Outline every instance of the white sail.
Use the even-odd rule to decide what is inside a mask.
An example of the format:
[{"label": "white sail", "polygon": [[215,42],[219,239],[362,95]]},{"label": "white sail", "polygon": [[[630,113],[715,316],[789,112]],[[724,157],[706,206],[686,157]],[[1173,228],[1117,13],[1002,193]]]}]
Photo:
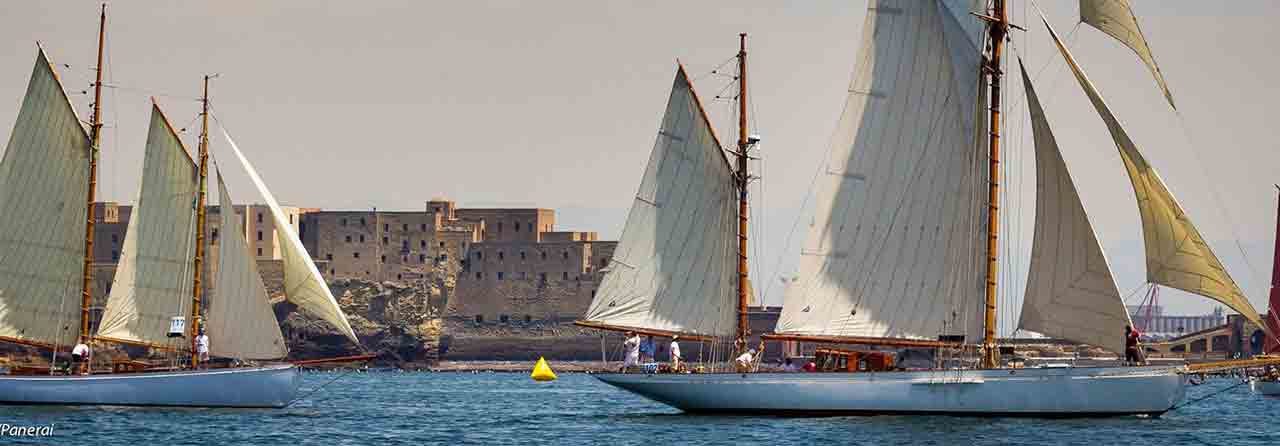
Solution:
[{"label": "white sail", "polygon": [[280,234],[284,274],[284,289],[286,298],[300,308],[330,323],[341,333],[359,345],[359,341],[329,288],[298,237],[294,232],[287,216],[256,171],[227,132],[222,128],[224,137],[270,208],[276,229]]},{"label": "white sail", "polygon": [[677,72],[658,136],[612,261],[586,314],[586,321],[620,327],[630,327],[714,336],[732,336],[736,329],[737,201],[732,170],[682,66]]},{"label": "white sail", "polygon": [[1057,35],[1044,18],[1045,24],[1063,56],[1111,134],[1127,171],[1136,196],[1142,222],[1146,252],[1147,280],[1152,283],[1179,289],[1204,296],[1222,302],[1259,326],[1264,326],[1256,310],[1216,256],[1154,169],[1145,159],[1098,92]]},{"label": "white sail", "polygon": [[79,333],[89,161],[91,144],[44,51],[39,49],[28,87],[0,164],[0,338],[63,345],[73,344]]},{"label": "white sail", "polygon": [[1080,0],[1080,12],[1081,22],[1086,23],[1107,34],[1128,47],[1141,59],[1151,72],[1170,105],[1176,109],[1171,93],[1145,38],[1142,33],[1128,0]]},{"label": "white sail", "polygon": [[1018,327],[1054,337],[1097,346],[1116,352],[1124,352],[1123,328],[1131,322],[1107,261],[1072,180],[1043,110],[1029,78],[1019,59],[1034,135],[1037,181],[1036,212],[1030,269]]},{"label": "white sail", "polygon": [[199,184],[197,167],[158,106],[153,104],[149,133],[147,138],[142,180],[138,200],[132,211],[121,254],[98,333],[98,337],[155,345],[167,345],[170,319],[176,316],[190,317],[189,312],[193,286],[196,206]]},{"label": "white sail", "polygon": [[210,352],[212,356],[248,359],[278,359],[286,356],[288,351],[255,260],[251,255],[245,236],[243,217],[235,212],[234,204],[219,170],[217,176],[221,233],[218,242],[219,246],[218,267],[215,283],[215,292],[208,301],[205,324],[210,340]]},{"label": "white sail", "polygon": [[989,168],[980,126],[979,37],[982,27],[964,23],[975,19],[942,1],[902,1],[872,0],[863,29],[862,45],[844,111],[832,144],[831,156],[820,180],[814,220],[802,252],[798,279],[788,287],[776,332],[803,335],[919,338],[935,339],[940,335],[964,335],[970,340],[981,338],[983,324],[987,174]]}]

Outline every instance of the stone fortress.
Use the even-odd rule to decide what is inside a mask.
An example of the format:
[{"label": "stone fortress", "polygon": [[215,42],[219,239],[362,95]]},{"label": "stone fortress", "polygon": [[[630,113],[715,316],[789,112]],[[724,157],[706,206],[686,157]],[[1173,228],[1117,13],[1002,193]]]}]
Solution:
[{"label": "stone fortress", "polygon": [[[354,283],[372,284],[379,289],[419,288],[420,306],[430,308],[428,317],[438,320],[443,329],[435,332],[441,339],[423,340],[423,344],[437,345],[447,359],[524,359],[542,354],[549,357],[599,359],[600,334],[572,326],[572,322],[585,313],[617,242],[598,240],[597,233],[556,231],[555,210],[538,208],[457,208],[454,201],[441,198],[429,200],[422,211],[390,211],[374,210],[345,211],[284,207],[289,221],[326,279],[348,291]],[[132,207],[110,202],[98,203],[95,214],[95,308],[102,309],[123,249]],[[245,238],[275,302],[282,288],[280,236],[266,205],[238,205],[233,208],[245,226]],[[218,206],[209,206],[208,216],[206,277],[211,277],[217,264],[217,240],[222,236]],[[334,291],[344,309],[352,298]]]}]

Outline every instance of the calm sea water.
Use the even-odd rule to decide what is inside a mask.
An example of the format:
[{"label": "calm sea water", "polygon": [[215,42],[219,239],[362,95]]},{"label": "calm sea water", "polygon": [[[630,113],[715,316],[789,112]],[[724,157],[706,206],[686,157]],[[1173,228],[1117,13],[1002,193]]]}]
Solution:
[{"label": "calm sea water", "polygon": [[[885,445],[924,444],[953,445],[983,444],[1152,445],[1280,445],[1280,398],[1260,397],[1242,385],[1215,397],[1174,411],[1158,419],[1122,418],[1088,420],[1048,420],[894,416],[805,418],[691,416],[604,385],[588,375],[566,374],[552,383],[535,383],[522,374],[398,373],[350,374],[286,410],[22,407],[0,407],[0,422],[21,425],[55,425],[52,438],[21,439],[0,437],[0,444],[129,445],[212,444],[222,446],[246,444],[279,445],[559,444],[658,445],[695,444],[759,444],[834,445],[871,443]],[[1235,384],[1221,378],[1189,390],[1189,400]],[[314,389],[338,375],[328,373],[308,373],[303,390]]]}]

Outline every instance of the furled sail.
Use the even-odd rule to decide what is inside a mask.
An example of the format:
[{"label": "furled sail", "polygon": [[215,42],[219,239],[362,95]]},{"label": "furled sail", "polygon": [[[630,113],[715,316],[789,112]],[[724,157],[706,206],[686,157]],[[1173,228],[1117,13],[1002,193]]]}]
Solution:
[{"label": "furled sail", "polygon": [[288,351],[255,260],[251,255],[245,236],[243,217],[235,212],[233,203],[222,176],[218,170],[217,177],[221,234],[218,240],[219,252],[215,291],[207,307],[207,318],[205,322],[210,338],[210,352],[213,356],[249,359],[278,359],[286,356]]},{"label": "furled sail", "polygon": [[330,323],[341,333],[357,344],[360,342],[320,273],[292,228],[287,216],[254,168],[244,156],[226,130],[222,129],[224,136],[271,210],[276,230],[283,234],[280,236],[284,274],[284,289],[286,298],[301,309]]},{"label": "furled sail", "polygon": [[585,321],[604,325],[728,337],[735,333],[737,262],[736,230],[737,220],[736,197],[731,168],[684,70],[681,66],[677,72],[658,136],[612,261],[585,316]]},{"label": "furled sail", "polygon": [[0,338],[46,344],[70,345],[74,343],[79,333],[81,280],[83,267],[88,171],[91,144],[43,49],[39,49],[28,87],[0,164]]},{"label": "furled sail", "polygon": [[98,331],[99,337],[115,340],[155,345],[167,345],[170,319],[176,316],[188,317],[193,286],[196,209],[195,205],[199,188],[198,168],[158,106],[154,103],[147,140],[139,198],[130,218],[120,259]]},{"label": "furled sail", "polygon": [[1116,352],[1124,352],[1123,328],[1131,322],[1107,261],[1068,171],[1041,105],[1024,68],[1019,61],[1030,114],[1035,145],[1037,187],[1035,225],[1028,282],[1018,327],[1054,337],[1097,346]]},{"label": "furled sail", "polygon": [[1151,72],[1171,107],[1176,108],[1173,98],[1165,80],[1156,62],[1147,42],[1140,29],[1128,0],[1080,0],[1080,13],[1082,21],[1111,36],[1131,49],[1146,65]]},{"label": "furled sail", "polygon": [[1177,201],[1122,127],[1093,84],[1087,77],[1058,36],[1044,19],[1051,35],[1075,76],[1109,130],[1121,156],[1135,192],[1142,222],[1146,252],[1147,280],[1152,283],[1179,289],[1204,296],[1222,302],[1259,326],[1263,325],[1258,313],[1208,245]]},{"label": "furled sail", "polygon": [[934,339],[941,335],[964,335],[970,340],[981,338],[983,326],[986,214],[989,168],[981,125],[980,44],[982,27],[969,22],[976,20],[953,1],[872,0],[863,29],[862,44],[844,110],[832,143],[831,156],[820,180],[815,216],[801,254],[799,276],[788,288],[776,332],[797,335]]}]

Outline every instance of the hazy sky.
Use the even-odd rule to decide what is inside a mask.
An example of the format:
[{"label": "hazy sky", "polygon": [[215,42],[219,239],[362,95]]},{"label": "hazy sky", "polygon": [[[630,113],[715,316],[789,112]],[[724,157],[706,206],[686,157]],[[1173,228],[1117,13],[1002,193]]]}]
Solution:
[{"label": "hazy sky", "polygon": [[[128,202],[135,197],[150,96],[154,94],[176,127],[188,127],[196,116],[201,74],[221,73],[211,86],[214,109],[281,200],[295,205],[336,209],[420,209],[429,197],[446,194],[464,206],[539,206],[559,209],[561,229],[596,230],[609,239],[618,236],[656,133],[678,58],[686,64],[715,119],[730,104],[711,99],[728,81],[707,73],[736,53],[738,32],[749,32],[751,97],[765,156],[756,230],[764,241],[755,266],[758,284],[776,283],[775,270],[791,271],[807,218],[786,244],[844,101],[866,6],[865,1],[581,1],[324,1],[110,2],[108,82],[122,87],[108,90],[100,198]],[[1134,0],[1136,12],[1182,112],[1169,110],[1144,67],[1129,50],[1086,25],[1072,33],[1072,49],[1137,141],[1258,307],[1265,306],[1276,198],[1271,184],[1280,181],[1273,106],[1280,103],[1276,46],[1280,3],[1238,0],[1206,7],[1205,2]],[[1052,124],[1124,292],[1142,283],[1141,234],[1133,195],[1108,134],[1046,40],[1044,29],[1021,1],[1013,1],[1012,18],[1031,32],[1015,32],[1017,53],[1027,58]],[[87,90],[96,36],[96,1],[7,1],[0,24],[0,135],[7,139],[40,40],[61,68],[67,90]],[[1014,169],[1007,182],[1018,190],[1009,227],[1029,238],[1035,185],[1031,173]],[[1061,34],[1071,31],[1077,20],[1076,2],[1046,0],[1044,7]],[[1031,168],[1029,130],[1010,138],[1009,165]],[[1199,312],[1211,307],[1202,299],[1166,292],[1164,302],[1176,312]],[[246,201],[258,201],[239,170],[230,169],[232,191]],[[778,287],[757,286],[772,304],[781,301]],[[71,96],[87,118],[88,95]],[[230,161],[224,143],[215,139],[213,151]],[[721,121],[722,139],[732,139],[731,123]],[[1025,120],[1026,109],[1015,105],[1010,114]],[[1021,277],[1013,277],[1011,291],[1020,295]]]}]

